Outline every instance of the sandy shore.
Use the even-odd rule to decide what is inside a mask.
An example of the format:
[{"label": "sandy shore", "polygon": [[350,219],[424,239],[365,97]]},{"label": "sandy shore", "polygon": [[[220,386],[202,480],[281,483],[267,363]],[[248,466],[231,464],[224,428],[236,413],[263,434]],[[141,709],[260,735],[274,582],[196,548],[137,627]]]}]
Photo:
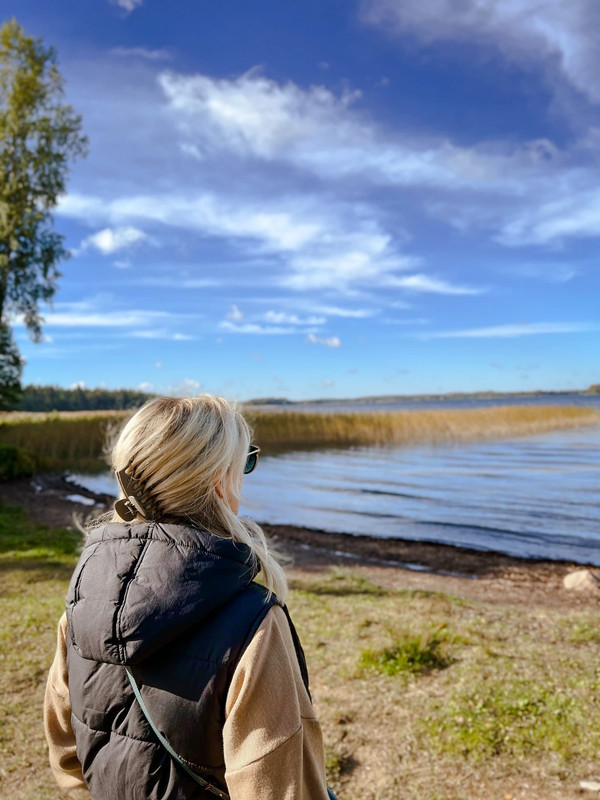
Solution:
[{"label": "sandy shore", "polygon": [[[292,580],[335,567],[356,569],[371,581],[390,588],[416,588],[428,591],[439,591],[486,601],[570,608],[585,605],[599,605],[600,594],[579,593],[563,589],[563,578],[568,572],[582,568],[577,564],[561,561],[520,559],[498,553],[437,544],[345,535],[286,525],[265,525],[264,530],[286,560],[288,574]],[[56,526],[72,526],[74,513],[82,518],[98,515],[112,506],[113,498],[74,485],[60,476],[43,475],[0,484],[0,501],[25,508],[33,520]],[[79,502],[68,498],[79,497]]]}]

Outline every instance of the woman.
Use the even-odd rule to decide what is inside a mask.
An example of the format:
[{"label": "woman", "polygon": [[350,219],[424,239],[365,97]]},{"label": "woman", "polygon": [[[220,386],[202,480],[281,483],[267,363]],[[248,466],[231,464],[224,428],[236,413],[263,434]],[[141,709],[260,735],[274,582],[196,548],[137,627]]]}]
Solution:
[{"label": "woman", "polygon": [[[45,720],[51,767],[62,789],[88,791],[94,800],[160,800],[226,797],[241,800],[327,800],[322,736],[310,699],[303,654],[284,604],[287,591],[285,575],[273,557],[258,525],[237,516],[243,477],[255,467],[259,449],[250,445],[250,429],[237,409],[222,398],[206,395],[193,398],[158,398],[147,403],[128,421],[113,450],[112,462],[123,492],[110,523],[92,528],[68,589],[66,613],[59,623],[57,652],[47,681]],[[265,586],[253,582],[260,570]]]}]

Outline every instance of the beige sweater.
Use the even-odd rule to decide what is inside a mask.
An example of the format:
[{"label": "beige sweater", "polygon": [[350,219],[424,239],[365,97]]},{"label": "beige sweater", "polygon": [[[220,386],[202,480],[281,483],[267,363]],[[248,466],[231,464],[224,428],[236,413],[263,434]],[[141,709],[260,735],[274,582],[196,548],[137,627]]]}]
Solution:
[{"label": "beige sweater", "polygon": [[[272,606],[237,665],[226,699],[226,720],[223,731],[225,777],[231,800],[327,800],[323,745],[320,727],[302,680],[287,620],[280,606]],[[56,654],[48,678],[44,710],[45,728],[51,768],[60,787],[76,796],[89,797],[76,753],[75,737],[72,730],[66,659],[66,615],[59,622]]]}]

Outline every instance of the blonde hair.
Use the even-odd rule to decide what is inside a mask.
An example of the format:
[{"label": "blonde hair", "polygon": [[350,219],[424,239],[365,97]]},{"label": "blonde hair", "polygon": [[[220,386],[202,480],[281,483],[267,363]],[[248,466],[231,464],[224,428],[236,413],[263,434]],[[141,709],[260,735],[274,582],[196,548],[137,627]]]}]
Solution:
[{"label": "blonde hair", "polygon": [[[183,398],[161,397],[151,400],[139,409],[124,426],[112,450],[112,465],[117,472],[125,469],[139,481],[158,521],[181,521],[245,544],[250,548],[256,568],[260,569],[266,588],[284,602],[287,595],[287,581],[282,568],[270,551],[262,529],[251,520],[237,517],[225,498],[239,502],[246,458],[251,438],[249,426],[237,407],[223,398],[206,394]],[[122,521],[115,511],[113,521]],[[138,521],[145,521],[138,515]]]}]

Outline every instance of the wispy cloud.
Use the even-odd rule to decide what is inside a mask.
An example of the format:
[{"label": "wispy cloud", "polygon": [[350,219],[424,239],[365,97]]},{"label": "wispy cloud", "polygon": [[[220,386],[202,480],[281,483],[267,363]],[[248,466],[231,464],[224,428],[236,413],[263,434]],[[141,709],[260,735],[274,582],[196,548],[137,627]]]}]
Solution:
[{"label": "wispy cloud", "polygon": [[318,305],[314,307],[315,312],[330,316],[354,319],[364,319],[372,317],[379,313],[378,309],[374,308],[346,308],[337,306],[325,305]]},{"label": "wispy cloud", "polygon": [[224,320],[219,323],[220,329],[230,333],[256,335],[285,335],[297,333],[297,329],[294,327],[270,326],[257,323],[236,323],[228,320]]},{"label": "wispy cloud", "polygon": [[309,333],[306,338],[309,343],[320,345],[331,348],[337,348],[341,347],[341,340],[336,336],[329,337],[323,338],[317,336],[311,333]]},{"label": "wispy cloud", "polygon": [[[163,61],[172,58],[171,53],[165,49],[150,49],[143,47],[115,47],[110,50],[109,54],[114,56],[128,58],[140,58],[149,61]],[[135,8],[135,0],[133,0],[134,5],[128,10]],[[138,0],[139,6],[143,0]]]},{"label": "wispy cloud", "polygon": [[596,102],[600,101],[600,90],[597,79],[600,62],[596,33],[600,24],[600,8],[595,0],[572,0],[568,2],[540,2],[536,0],[465,0],[459,4],[451,0],[431,0],[425,3],[418,0],[362,0],[362,19],[367,23],[382,28],[388,33],[394,30],[400,34],[412,34],[427,44],[438,41],[469,42],[496,48],[510,59],[522,62],[542,61],[552,71],[558,70],[574,86]]},{"label": "wispy cloud", "polygon": [[[146,329],[150,326],[156,327],[179,323],[187,315],[174,313],[169,311],[146,309],[116,309],[113,297],[106,295],[74,302],[61,302],[56,304],[55,309],[45,313],[45,326],[52,328],[56,327],[71,328],[129,328]],[[15,318],[15,326],[24,326],[23,318]]]},{"label": "wispy cloud", "polygon": [[140,310],[128,310],[126,311],[108,311],[93,313],[79,312],[50,312],[45,315],[45,324],[51,327],[99,327],[103,328],[110,327],[131,327],[145,325],[152,321],[158,321],[170,318],[171,314],[167,312]]},{"label": "wispy cloud", "polygon": [[85,239],[75,253],[77,255],[92,247],[96,249],[105,255],[111,255],[117,252],[131,247],[144,241],[149,241],[150,237],[140,229],[130,226],[126,226],[113,229],[107,228],[101,230]]},{"label": "wispy cloud", "polygon": [[[597,137],[586,137],[564,152],[547,138],[512,142],[483,142],[467,147],[452,142],[446,136],[421,136],[400,128],[389,130],[360,109],[361,94],[358,90],[337,95],[321,85],[304,89],[291,82],[279,83],[254,70],[232,79],[217,79],[207,75],[183,75],[167,71],[158,76],[186,152],[195,153],[199,160],[232,158],[275,163],[315,174],[323,184],[349,180],[361,186],[392,186],[401,193],[419,189],[422,194],[419,202],[425,211],[464,231],[487,230],[502,244],[549,244],[568,237],[598,235],[598,184],[600,177],[596,165],[600,144]],[[479,23],[489,22],[495,35],[523,24],[528,34],[548,32],[553,12],[531,13],[535,0],[509,0],[505,3],[466,1],[464,13],[454,12],[452,0],[436,0],[431,4],[384,1],[372,3],[371,17],[397,17],[412,30],[424,30],[422,36],[471,35]],[[364,250],[356,257],[349,251],[334,260],[351,271],[359,269]],[[317,272],[320,262],[328,273],[332,262],[314,255],[306,262],[308,274]],[[303,288],[304,271],[300,265],[290,285]],[[578,15],[566,10],[565,15],[573,22]],[[589,203],[580,203],[581,194],[588,195]],[[434,33],[428,34],[427,23],[431,22]],[[446,24],[458,17],[463,23]]]},{"label": "wispy cloud", "polygon": [[318,326],[322,325],[326,322],[326,318],[317,316],[301,317],[297,315],[286,312],[272,311],[268,311],[262,316],[267,323],[300,326]]},{"label": "wispy cloud", "polygon": [[581,333],[600,331],[600,325],[594,323],[567,322],[563,323],[525,323],[507,324],[487,327],[416,334],[421,339],[456,338],[511,338],[535,335]]},{"label": "wispy cloud", "polygon": [[305,90],[291,82],[281,84],[266,77],[255,69],[234,79],[217,79],[207,75],[185,75],[169,72],[160,75],[159,82],[169,102],[174,118],[187,142],[188,152],[199,156],[225,150],[238,156],[286,162],[315,173],[322,179],[358,176],[386,185],[452,185],[502,177],[493,155],[458,147],[443,139],[419,140],[397,131],[387,132],[352,107],[360,101],[361,91],[347,91],[338,96],[323,86],[314,86]]},{"label": "wispy cloud", "polygon": [[110,0],[112,5],[116,5],[123,9],[127,12],[130,13],[137,8],[143,5],[144,0]]},{"label": "wispy cloud", "polygon": [[478,295],[486,292],[485,287],[473,287],[454,285],[442,279],[422,274],[416,274],[404,277],[395,277],[389,280],[391,285],[417,292],[421,292],[452,295]]},{"label": "wispy cloud", "polygon": [[181,341],[195,341],[198,337],[186,334],[178,333],[172,333],[163,328],[155,328],[151,329],[145,329],[133,331],[128,334],[130,337],[134,338],[156,340]]},{"label": "wispy cloud", "polygon": [[331,288],[341,291],[353,286],[386,284],[396,272],[420,266],[419,258],[400,253],[394,240],[371,215],[370,210],[358,204],[326,203],[321,199],[306,196],[279,198],[271,202],[261,202],[244,198],[225,198],[215,194],[188,196],[168,194],[127,196],[104,202],[98,197],[73,194],[62,198],[58,210],[60,214],[82,220],[89,224],[103,220],[115,225],[158,224],[173,226],[234,241],[249,254],[263,253],[279,257],[287,267],[278,278],[281,285],[296,290]]},{"label": "wispy cloud", "polygon": [[239,309],[237,305],[233,304],[228,312],[227,311],[226,320],[235,323],[240,323],[244,318],[243,312]]},{"label": "wispy cloud", "polygon": [[296,314],[283,311],[270,310],[263,313],[252,315],[250,320],[246,320],[246,316],[235,303],[230,308],[225,317],[219,325],[220,329],[232,333],[278,335],[301,333],[324,324],[327,318],[315,316],[301,317]]}]

